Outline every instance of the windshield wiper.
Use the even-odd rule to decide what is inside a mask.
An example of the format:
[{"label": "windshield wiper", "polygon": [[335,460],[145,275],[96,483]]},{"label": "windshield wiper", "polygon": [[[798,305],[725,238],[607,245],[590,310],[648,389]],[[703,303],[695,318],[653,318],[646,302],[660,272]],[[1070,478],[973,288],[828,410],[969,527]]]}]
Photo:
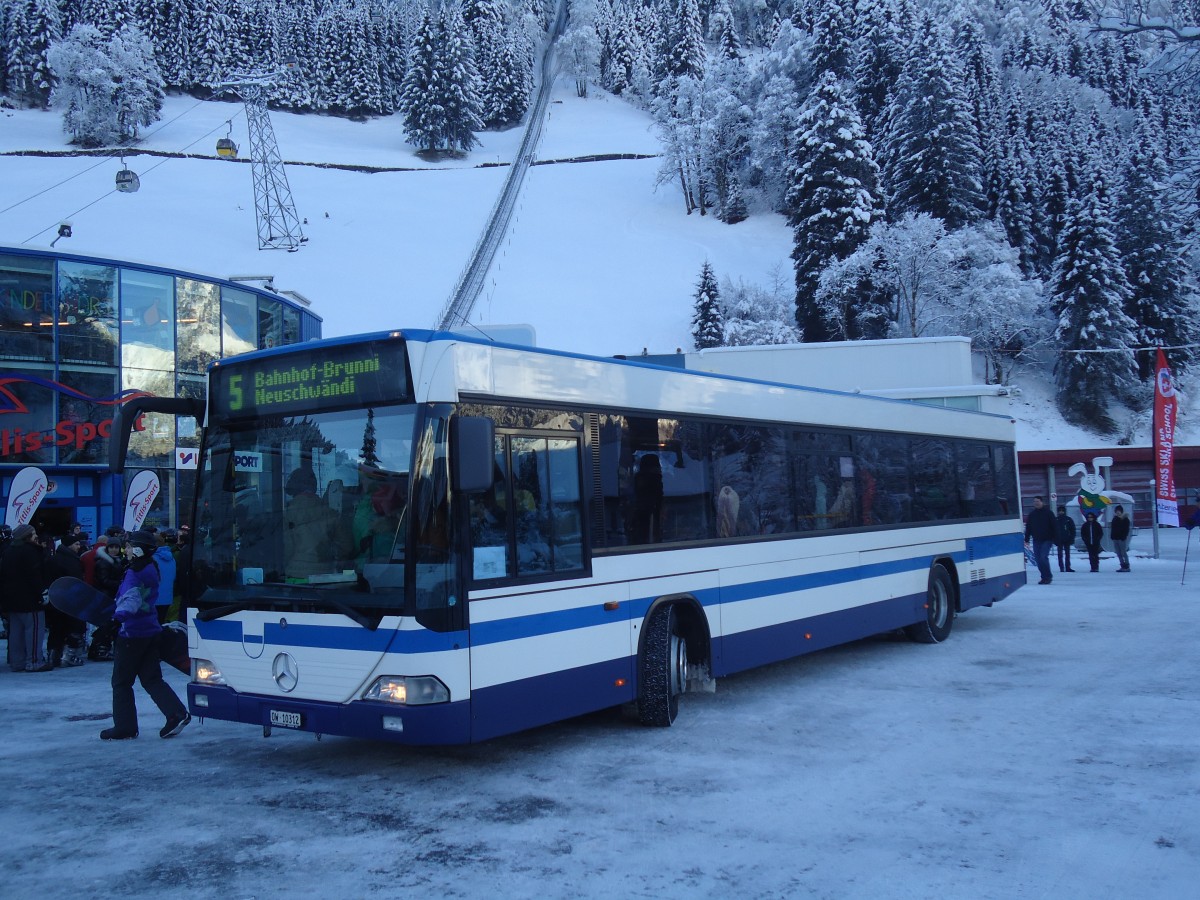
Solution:
[{"label": "windshield wiper", "polygon": [[198,612],[194,619],[206,622],[222,618],[247,609],[255,608],[263,604],[284,604],[294,607],[304,605],[318,606],[338,612],[370,631],[377,630],[383,618],[382,614],[371,617],[336,598],[315,596],[307,596],[300,598],[281,596],[258,596],[251,600],[246,600],[220,606]]}]

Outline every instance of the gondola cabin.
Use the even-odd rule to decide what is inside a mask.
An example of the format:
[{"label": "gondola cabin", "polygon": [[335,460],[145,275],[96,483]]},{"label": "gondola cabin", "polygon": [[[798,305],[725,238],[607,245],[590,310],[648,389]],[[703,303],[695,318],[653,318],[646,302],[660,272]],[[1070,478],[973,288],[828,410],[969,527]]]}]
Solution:
[{"label": "gondola cabin", "polygon": [[236,159],[238,154],[238,148],[231,138],[227,137],[219,138],[216,145],[216,151],[219,157],[230,159]]},{"label": "gondola cabin", "polygon": [[133,193],[139,190],[140,186],[140,180],[138,175],[133,171],[127,168],[123,168],[117,173],[115,186],[118,191],[126,193]]}]

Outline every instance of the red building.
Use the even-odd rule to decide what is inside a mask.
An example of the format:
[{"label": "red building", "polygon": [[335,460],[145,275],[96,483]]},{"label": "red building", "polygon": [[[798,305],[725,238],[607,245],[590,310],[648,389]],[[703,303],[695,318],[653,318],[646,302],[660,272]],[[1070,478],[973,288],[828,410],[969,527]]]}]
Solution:
[{"label": "red building", "polygon": [[[1109,488],[1127,493],[1135,498],[1134,521],[1137,526],[1151,525],[1153,492],[1151,485],[1154,475],[1154,461],[1153,448],[1147,447],[1119,447],[1065,450],[1018,450],[1022,508],[1027,511],[1035,494],[1047,497],[1057,493],[1057,502],[1062,503],[1074,496],[1079,488],[1079,476],[1068,475],[1070,467],[1081,462],[1091,471],[1093,458],[1106,456],[1113,458],[1113,466],[1102,470]],[[1174,447],[1174,478],[1179,501],[1181,523],[1200,503],[1200,446],[1178,446]]]}]

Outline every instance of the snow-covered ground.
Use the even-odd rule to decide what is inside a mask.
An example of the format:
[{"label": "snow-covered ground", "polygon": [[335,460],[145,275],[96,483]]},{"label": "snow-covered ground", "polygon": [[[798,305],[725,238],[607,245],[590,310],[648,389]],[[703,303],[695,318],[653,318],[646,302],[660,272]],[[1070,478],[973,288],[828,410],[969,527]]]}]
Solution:
[{"label": "snow-covered ground", "polygon": [[[1118,574],[1111,558],[1093,575],[1084,564],[1045,587],[1031,584],[996,606],[959,616],[949,642],[929,647],[887,635],[719,681],[716,694],[687,695],[674,728],[646,730],[609,711],[472,747],[419,749],[277,731],[267,740],[253,727],[213,721],[192,724],[177,739],[159,740],[160,716],[139,688],[142,738],[103,744],[97,733],[110,722],[109,663],[28,675],[0,670],[0,834],[0,895],[7,897],[412,897],[1009,898],[1185,900],[1200,882],[1200,655],[1200,540],[1171,529],[1162,533],[1162,558],[1148,560],[1149,534],[1136,536],[1132,574]],[[182,694],[185,677],[171,669],[169,679]],[[1194,557],[1183,585],[1185,549]]]}]

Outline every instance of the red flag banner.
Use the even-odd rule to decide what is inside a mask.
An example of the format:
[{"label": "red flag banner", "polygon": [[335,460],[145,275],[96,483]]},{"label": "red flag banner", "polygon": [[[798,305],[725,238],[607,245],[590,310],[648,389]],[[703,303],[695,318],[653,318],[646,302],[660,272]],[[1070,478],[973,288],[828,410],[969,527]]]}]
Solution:
[{"label": "red flag banner", "polygon": [[1178,505],[1173,475],[1174,438],[1177,409],[1177,399],[1169,366],[1163,351],[1159,349],[1157,354],[1153,419],[1157,519],[1159,524],[1179,526]]}]

